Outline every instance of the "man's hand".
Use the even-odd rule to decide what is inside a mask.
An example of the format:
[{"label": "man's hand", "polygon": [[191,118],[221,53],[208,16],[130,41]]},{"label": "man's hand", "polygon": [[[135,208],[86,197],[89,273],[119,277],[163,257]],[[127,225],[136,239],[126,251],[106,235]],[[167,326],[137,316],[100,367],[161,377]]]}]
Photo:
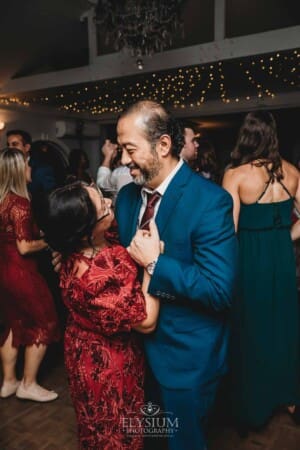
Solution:
[{"label": "man's hand", "polygon": [[110,161],[116,156],[117,146],[118,148],[117,144],[112,143],[109,139],[106,139],[104,145],[103,145],[101,150],[104,156],[104,159],[106,159]]},{"label": "man's hand", "polygon": [[132,240],[130,245],[127,249],[131,257],[141,266],[146,267],[151,262],[157,259],[163,248],[163,244],[160,240],[157,227],[153,219],[149,224],[149,231],[139,229],[136,233]]},{"label": "man's hand", "polygon": [[61,269],[62,264],[61,263],[62,257],[61,253],[60,253],[53,251],[52,254],[52,262],[51,260],[54,270],[54,271],[58,273]]}]

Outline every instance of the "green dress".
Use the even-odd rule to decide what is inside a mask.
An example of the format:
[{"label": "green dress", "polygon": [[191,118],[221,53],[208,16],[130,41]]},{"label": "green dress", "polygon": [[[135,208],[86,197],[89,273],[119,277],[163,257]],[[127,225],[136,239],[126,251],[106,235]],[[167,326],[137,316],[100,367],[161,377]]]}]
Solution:
[{"label": "green dress", "polygon": [[[240,272],[238,289],[232,312],[233,317],[231,347],[231,374],[234,416],[238,424],[249,427],[260,427],[269,419],[276,408],[281,405],[292,405],[299,402],[300,355],[299,346],[299,318],[297,296],[295,258],[290,233],[293,200],[291,196],[288,200],[274,203],[255,203],[247,205],[241,204],[238,231],[240,251]],[[265,193],[267,187],[260,197]]]}]

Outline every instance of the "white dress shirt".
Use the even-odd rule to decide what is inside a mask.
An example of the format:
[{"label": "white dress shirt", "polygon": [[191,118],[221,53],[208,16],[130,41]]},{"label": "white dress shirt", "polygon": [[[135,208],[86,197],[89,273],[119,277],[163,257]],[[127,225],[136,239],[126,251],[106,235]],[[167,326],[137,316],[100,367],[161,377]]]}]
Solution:
[{"label": "white dress shirt", "polygon": [[[161,201],[162,197],[166,191],[170,183],[183,164],[184,163],[183,159],[180,159],[175,167],[165,179],[155,190],[157,192],[161,195],[160,199],[159,199],[155,205],[154,214],[154,218],[156,217]],[[151,193],[151,195],[154,191],[146,187],[143,187],[141,191],[142,200],[142,204],[139,215],[139,225],[140,223],[146,208],[147,204],[147,193]]]},{"label": "white dress shirt", "polygon": [[121,166],[113,170],[113,171],[107,167],[103,166],[100,166],[97,173],[97,183],[98,187],[106,190],[113,191],[117,193],[123,186],[133,181],[131,176],[129,168],[126,166]]}]

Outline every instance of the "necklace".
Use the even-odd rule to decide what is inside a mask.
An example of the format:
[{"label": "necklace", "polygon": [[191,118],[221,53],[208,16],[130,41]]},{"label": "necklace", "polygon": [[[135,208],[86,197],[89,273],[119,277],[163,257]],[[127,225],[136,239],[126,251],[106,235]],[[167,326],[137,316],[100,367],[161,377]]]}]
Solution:
[{"label": "necklace", "polygon": [[88,247],[82,250],[81,253],[86,257],[90,259],[94,258],[101,250],[107,246],[107,241],[104,240],[100,245],[96,245],[92,247]]}]

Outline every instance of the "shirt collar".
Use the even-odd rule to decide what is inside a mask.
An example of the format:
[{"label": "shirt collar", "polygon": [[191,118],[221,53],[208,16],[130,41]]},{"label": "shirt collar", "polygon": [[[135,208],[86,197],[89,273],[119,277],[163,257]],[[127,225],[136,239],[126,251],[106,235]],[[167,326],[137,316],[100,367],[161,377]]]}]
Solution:
[{"label": "shirt collar", "polygon": [[[155,190],[157,192],[162,196],[164,195],[170,183],[176,174],[184,163],[183,159],[181,157],[178,162],[174,168],[165,179]],[[148,193],[153,193],[154,191],[146,187],[143,187],[141,191],[142,198],[146,197],[147,192]]]}]

